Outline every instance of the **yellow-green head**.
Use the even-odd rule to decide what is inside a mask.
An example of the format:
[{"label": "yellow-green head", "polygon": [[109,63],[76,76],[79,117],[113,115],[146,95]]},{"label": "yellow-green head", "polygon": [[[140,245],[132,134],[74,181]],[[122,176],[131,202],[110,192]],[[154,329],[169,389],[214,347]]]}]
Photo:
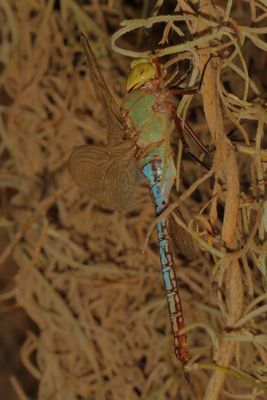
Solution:
[{"label": "yellow-green head", "polygon": [[152,79],[156,79],[158,75],[158,71],[156,66],[155,63],[150,60],[146,59],[139,59],[134,61],[131,64],[131,70],[129,74],[127,79],[126,86],[127,92],[128,92],[136,86]]}]

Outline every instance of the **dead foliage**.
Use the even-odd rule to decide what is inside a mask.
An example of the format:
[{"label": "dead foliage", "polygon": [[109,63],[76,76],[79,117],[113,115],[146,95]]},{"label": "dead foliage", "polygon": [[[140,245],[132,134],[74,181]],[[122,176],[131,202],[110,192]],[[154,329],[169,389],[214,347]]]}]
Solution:
[{"label": "dead foliage", "polygon": [[[179,1],[170,14],[163,12],[164,2],[158,0],[153,10],[149,10],[149,2],[143,1],[140,20],[140,5],[109,1],[2,0],[0,7],[1,47],[0,51],[1,87],[0,97],[1,229],[8,233],[10,241],[0,257],[3,263],[11,254],[19,269],[12,282],[12,290],[2,293],[2,302],[15,302],[24,309],[38,327],[38,333],[28,332],[21,353],[23,363],[38,382],[38,399],[130,399],[266,399],[267,324],[266,319],[266,156],[264,131],[267,115],[262,93],[266,85],[266,5],[262,0],[216,2],[206,1],[195,2]],[[181,97],[177,110],[183,119],[187,118],[196,132],[211,149],[208,161],[210,172],[186,157],[180,166],[177,181],[180,188],[168,210],[169,214],[179,207],[187,223],[174,213],[175,222],[192,236],[200,250],[197,258],[191,261],[177,256],[176,267],[183,304],[188,342],[192,357],[186,368],[191,377],[191,387],[186,386],[174,353],[160,271],[160,263],[154,226],[156,221],[147,187],[142,185],[135,211],[124,215],[101,209],[74,185],[66,168],[67,161],[73,148],[84,143],[107,144],[108,140],[103,111],[95,96],[78,39],[79,32],[84,32],[89,38],[110,90],[119,103],[125,94],[124,84],[128,69],[128,59],[117,53],[135,57],[151,54],[139,45],[145,42],[143,27],[152,28],[160,22],[163,27],[158,55],[161,60],[191,61],[193,68],[187,83],[191,87],[198,85],[200,73],[206,69],[199,95]],[[12,382],[19,399],[27,399],[22,383],[13,377]],[[193,142],[191,150],[201,157]]]}]

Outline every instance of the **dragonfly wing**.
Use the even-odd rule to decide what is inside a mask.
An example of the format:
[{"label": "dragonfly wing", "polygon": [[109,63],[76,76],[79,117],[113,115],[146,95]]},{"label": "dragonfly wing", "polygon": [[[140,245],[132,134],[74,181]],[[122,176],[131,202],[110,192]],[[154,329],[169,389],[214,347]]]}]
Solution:
[{"label": "dragonfly wing", "polygon": [[102,105],[105,114],[109,136],[109,138],[122,138],[123,134],[123,127],[119,108],[109,90],[106,84],[97,61],[90,45],[85,35],[81,34],[81,39],[83,47],[85,53],[87,58],[87,62],[90,74],[91,79],[95,90],[96,96]]},{"label": "dragonfly wing", "polygon": [[94,145],[86,145],[76,148],[71,155],[68,164],[70,173],[75,182],[92,198],[101,206],[105,208],[121,211],[129,211],[134,208],[135,204],[134,190],[142,178],[140,170],[136,161],[134,148],[129,148],[129,143],[123,141],[121,144],[111,147],[105,147]]},{"label": "dragonfly wing", "polygon": [[[192,260],[197,258],[199,254],[198,248],[191,236],[188,232],[175,222],[174,217],[173,219],[172,214],[169,219],[169,224],[170,234],[176,250],[178,254],[182,254],[184,256],[189,260]],[[185,222],[183,216],[179,210],[180,209],[177,209],[173,212],[177,213],[177,216]]]}]

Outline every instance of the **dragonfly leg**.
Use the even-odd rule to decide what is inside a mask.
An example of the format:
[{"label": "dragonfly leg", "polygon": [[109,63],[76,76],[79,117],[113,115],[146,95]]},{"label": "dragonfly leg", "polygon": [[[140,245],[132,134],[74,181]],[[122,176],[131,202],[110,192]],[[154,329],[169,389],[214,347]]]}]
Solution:
[{"label": "dragonfly leg", "polygon": [[209,151],[208,149],[198,137],[195,133],[194,131],[188,123],[185,123],[185,128],[186,130],[190,135],[196,142],[202,150],[206,153],[210,152]]},{"label": "dragonfly leg", "polygon": [[201,160],[190,151],[188,150],[186,150],[186,153],[192,160],[197,162],[198,163],[208,171],[210,170],[210,168],[205,162]]},{"label": "dragonfly leg", "polygon": [[[175,124],[176,130],[181,141],[184,147],[184,149],[187,153],[189,151],[189,147],[185,139],[181,122],[181,118],[178,117],[177,112],[175,107],[171,102],[167,101],[164,103],[164,107],[161,107],[160,111],[162,112],[165,111],[171,114],[171,116]],[[207,148],[198,137],[193,130],[188,124],[189,123],[185,123],[184,126],[186,130],[204,152],[207,153],[209,152]]]},{"label": "dragonfly leg", "polygon": [[180,95],[188,95],[192,94],[192,95],[200,91],[204,78],[205,73],[208,65],[211,60],[214,56],[212,55],[210,55],[202,71],[202,73],[199,81],[197,85],[193,87],[189,88],[182,88],[178,87],[174,89],[173,88],[169,89],[171,90],[173,94]]},{"label": "dragonfly leg", "polygon": [[[172,111],[172,115],[178,135],[184,147],[184,151],[194,160],[198,162],[207,169],[209,168],[192,153],[191,153],[188,145],[184,137],[181,121],[178,117],[175,108],[173,107]],[[210,152],[207,148],[197,136],[194,132],[192,128],[186,123],[185,124],[185,128],[186,130],[196,142],[202,150],[206,153]]]},{"label": "dragonfly leg", "polygon": [[179,85],[181,85],[190,74],[192,72],[193,68],[192,60],[190,58],[189,60],[190,64],[188,69],[187,70],[173,85],[176,85],[174,86],[179,87]]},{"label": "dragonfly leg", "polygon": [[164,80],[164,85],[166,88],[173,89],[179,87],[185,80],[192,71],[193,67],[191,58],[189,61],[190,63],[189,67],[185,73],[174,82],[175,77],[179,74],[179,70],[178,65],[176,68],[173,74],[165,81]]},{"label": "dragonfly leg", "polygon": [[172,107],[171,114],[172,112],[172,117],[174,121],[177,132],[180,139],[184,147],[184,150],[189,149],[189,147],[184,137],[183,131],[180,120],[179,119],[177,115],[177,113],[175,107]]},{"label": "dragonfly leg", "polygon": [[198,87],[184,88],[173,88],[169,89],[172,94],[175,95],[191,95],[195,94],[199,92],[199,87],[197,86]]}]

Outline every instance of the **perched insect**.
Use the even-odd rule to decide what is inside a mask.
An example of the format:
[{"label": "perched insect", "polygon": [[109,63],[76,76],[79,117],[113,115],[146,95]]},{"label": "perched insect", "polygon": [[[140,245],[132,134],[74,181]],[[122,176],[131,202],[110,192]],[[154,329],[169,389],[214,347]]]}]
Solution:
[{"label": "perched insect", "polygon": [[[122,211],[131,209],[135,187],[140,183],[140,179],[145,176],[149,184],[157,216],[165,210],[168,204],[171,190],[175,181],[176,171],[169,142],[171,123],[173,119],[185,148],[187,145],[182,132],[181,123],[176,113],[175,101],[175,94],[192,93],[192,91],[179,88],[173,90],[166,87],[166,72],[157,59],[145,60],[136,60],[133,64],[127,80],[127,95],[119,109],[107,87],[91,48],[85,36],[81,35],[82,43],[86,54],[90,73],[97,97],[102,104],[105,113],[110,139],[113,144],[108,147],[92,145],[85,145],[74,149],[69,160],[69,170],[75,182],[102,206],[111,209]],[[184,366],[190,358],[186,345],[186,335],[180,333],[184,325],[184,320],[171,251],[166,218],[157,223],[157,229],[160,253],[162,275],[167,295],[167,301],[174,339],[175,354]],[[205,152],[205,147],[194,134],[187,124],[186,128]],[[189,243],[191,236],[185,240],[186,231],[183,231],[182,243]]]}]

